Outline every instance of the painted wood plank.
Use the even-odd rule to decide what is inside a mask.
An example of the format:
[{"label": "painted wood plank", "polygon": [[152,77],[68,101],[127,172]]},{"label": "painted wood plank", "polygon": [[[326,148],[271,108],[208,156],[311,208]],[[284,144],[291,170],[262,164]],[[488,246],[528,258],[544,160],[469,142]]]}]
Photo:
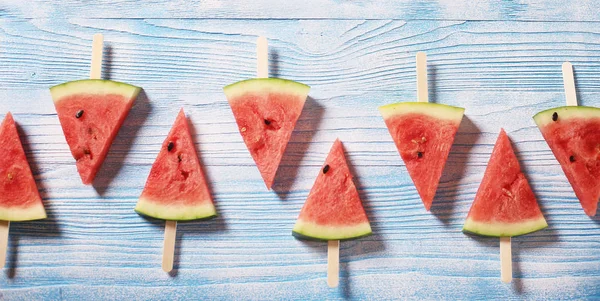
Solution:
[{"label": "painted wood plank", "polygon": [[520,1],[480,1],[458,0],[423,1],[397,0],[371,1],[347,1],[343,2],[332,0],[280,1],[261,0],[247,1],[155,0],[150,2],[137,0],[119,1],[102,0],[90,2],[78,0],[52,1],[37,0],[29,1],[10,0],[0,3],[0,16],[37,19],[44,18],[165,18],[250,19],[373,19],[430,20],[507,20],[562,21],[600,21],[600,6],[596,0],[574,0],[565,5],[564,1],[555,0],[545,1],[538,0]]},{"label": "painted wood plank", "polygon": [[110,21],[81,19],[33,20],[0,20],[2,51],[0,61],[0,82],[3,87],[14,89],[44,88],[63,81],[83,78],[89,69],[91,35],[103,31],[106,41],[105,74],[110,78],[127,81],[151,89],[170,90],[180,88],[217,92],[225,85],[241,79],[253,77],[255,72],[255,41],[258,34],[269,36],[271,48],[270,60],[276,62],[269,72],[275,76],[294,79],[310,85],[315,89],[327,91],[415,91],[414,54],[421,49],[428,53],[431,88],[441,91],[470,91],[511,90],[562,91],[562,77],[559,66],[567,59],[575,66],[578,92],[594,91],[599,88],[598,74],[600,47],[597,22],[573,23],[538,22],[388,21],[275,20],[271,21],[221,20],[118,20]]},{"label": "painted wood plank", "polygon": [[[530,117],[538,111],[563,104],[560,62],[568,59],[574,63],[580,104],[599,106],[597,23],[346,20],[180,20],[160,19],[110,20],[47,18],[21,19],[9,14],[0,20],[0,115],[9,110],[14,114],[48,212],[47,220],[12,224],[7,268],[0,277],[1,297],[11,300],[129,299],[133,300],[214,299],[333,299],[569,299],[600,298],[599,218],[585,216],[564,176]],[[50,99],[48,86],[88,76],[91,35],[101,29],[109,46],[104,68],[111,78],[137,84],[145,88],[118,136],[93,188],[81,185]],[[268,193],[238,132],[221,87],[254,74],[254,32],[271,37],[271,59],[278,63],[271,73],[309,83],[313,88],[283,160],[274,191]],[[160,267],[164,222],[139,217],[133,209],[158,150],[180,107],[184,107],[193,124],[195,141],[211,185],[220,217],[213,220],[179,224],[174,274],[164,274]],[[426,213],[376,108],[389,102],[415,100],[414,52],[428,51],[431,100],[466,107],[466,114],[453,147],[431,213]],[[505,286],[500,281],[498,240],[466,236],[459,231],[477,189],[500,127],[507,129],[551,227],[513,240],[514,284]],[[293,224],[332,142],[338,137],[343,141],[375,235],[342,244],[340,288],[333,291],[326,286],[326,243],[297,241],[290,235]]]}]

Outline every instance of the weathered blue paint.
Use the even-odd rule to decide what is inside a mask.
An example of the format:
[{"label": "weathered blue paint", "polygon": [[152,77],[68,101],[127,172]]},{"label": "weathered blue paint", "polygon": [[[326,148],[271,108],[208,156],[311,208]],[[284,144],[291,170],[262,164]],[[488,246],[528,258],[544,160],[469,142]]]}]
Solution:
[{"label": "weathered blue paint", "polygon": [[[395,299],[565,299],[600,298],[600,219],[586,217],[559,167],[530,117],[538,111],[564,103],[560,64],[567,59],[574,63],[580,103],[600,107],[599,22],[599,12],[595,1],[550,4],[479,1],[475,7],[453,1],[426,4],[409,1],[364,2],[314,1],[311,9],[288,7],[274,1],[256,1],[252,4],[229,5],[216,1],[155,1],[151,4],[127,0],[111,5],[70,0],[59,3],[7,1],[0,4],[0,115],[10,110],[21,127],[25,147],[48,211],[47,220],[12,224],[7,267],[0,278],[0,300],[71,300],[114,299],[143,300],[210,299],[353,299],[372,300]],[[88,76],[92,33],[103,32],[106,40],[104,77],[139,85],[145,90],[123,126],[93,187],[82,186],[62,134],[48,91],[51,85]],[[184,107],[194,126],[196,139],[221,217],[211,221],[180,223],[174,274],[166,275],[160,268],[163,222],[145,219],[132,212],[151,165],[180,107]],[[255,41],[257,34],[269,37],[271,48],[271,74],[304,82],[313,88],[283,160],[273,193],[267,191],[244,145],[221,89],[224,85],[255,75]],[[507,129],[549,223],[549,229],[513,239],[514,281],[510,286],[500,282],[498,240],[465,236],[459,231],[478,186],[500,127]],[[415,51],[428,52],[431,100],[466,107],[466,115],[453,147],[431,213],[426,213],[376,107],[385,103],[415,100]],[[291,235],[292,226],[332,142],[338,137],[344,142],[375,235],[341,244],[341,287],[330,290],[326,284],[326,246],[322,243],[297,241]]]}]

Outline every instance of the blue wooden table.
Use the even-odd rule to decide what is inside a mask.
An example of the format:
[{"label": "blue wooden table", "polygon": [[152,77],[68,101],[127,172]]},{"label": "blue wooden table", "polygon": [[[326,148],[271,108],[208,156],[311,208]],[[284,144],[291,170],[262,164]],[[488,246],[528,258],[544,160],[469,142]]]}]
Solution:
[{"label": "blue wooden table", "polygon": [[[600,4],[596,1],[442,1],[438,2],[313,0],[307,1],[168,1],[20,1],[0,1],[0,116],[10,110],[21,127],[21,136],[49,215],[46,220],[11,224],[7,265],[0,275],[0,300],[196,300],[425,299],[569,299],[600,298],[600,217],[587,218],[561,170],[531,118],[537,111],[565,104],[560,64],[567,60],[573,62],[580,105],[600,106]],[[145,88],[115,141],[93,187],[82,185],[65,141],[48,90],[51,85],[88,77],[92,34],[105,34],[104,77]],[[197,144],[220,216],[210,221],[179,223],[174,272],[168,275],[160,269],[164,222],[140,217],[133,210],[159,148],[181,106],[193,122]],[[304,82],[313,88],[280,166],[274,191],[267,191],[239,133],[221,87],[255,75],[255,41],[258,34],[270,38],[270,75]],[[550,226],[545,230],[513,239],[514,283],[501,284],[498,239],[464,236],[461,229],[500,128],[506,128]],[[467,112],[454,142],[431,213],[425,211],[376,107],[383,104],[416,100],[415,52],[428,53],[430,98],[435,102],[465,107]],[[331,144],[338,137],[343,141],[375,235],[341,244],[341,287],[332,290],[326,286],[326,243],[298,241],[291,236],[292,227]]]}]

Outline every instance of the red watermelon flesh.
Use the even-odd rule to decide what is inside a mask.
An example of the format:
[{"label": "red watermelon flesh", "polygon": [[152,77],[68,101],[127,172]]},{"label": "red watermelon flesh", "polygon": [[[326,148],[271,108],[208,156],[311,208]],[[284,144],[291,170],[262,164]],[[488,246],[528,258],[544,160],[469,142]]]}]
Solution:
[{"label": "red watermelon flesh", "polygon": [[569,106],[555,108],[535,114],[534,119],[542,134],[562,168],[586,214],[592,217],[596,214],[600,197],[600,108],[580,106]]},{"label": "red watermelon flesh", "polygon": [[318,175],[316,180],[302,209],[293,230],[295,236],[324,240],[338,240],[355,238],[365,236],[372,233],[369,221],[364,209],[357,190],[353,182],[353,178],[346,161],[342,144],[338,138],[334,143],[326,160]]},{"label": "red watermelon flesh", "polygon": [[234,115],[241,135],[257,166],[268,189],[273,185],[275,175],[293,130],[302,110],[310,88],[303,84],[288,80],[272,78],[249,79],[225,87],[224,91]]},{"label": "red watermelon flesh", "polygon": [[464,225],[463,231],[488,236],[515,236],[530,233],[545,228],[547,224],[540,209],[535,196],[521,168],[506,132],[502,129],[496,142],[482,180]]},{"label": "red watermelon flesh", "polygon": [[165,220],[190,220],[207,218],[216,216],[216,212],[208,186],[202,170],[190,132],[187,119],[182,108],[168,136],[163,143],[160,151],[152,167],[144,189],[136,206],[135,211],[141,214]]},{"label": "red watermelon flesh", "polygon": [[67,143],[76,162],[77,168],[83,183],[88,184],[92,183],[105,158],[112,143],[131,108],[134,101],[141,89],[127,84],[105,80],[82,80],[65,83],[50,88],[55,106]]},{"label": "red watermelon flesh", "polygon": [[379,108],[384,120],[420,196],[426,210],[430,210],[440,179],[452,145],[465,109],[446,105],[420,102],[404,102],[383,106]]},{"label": "red watermelon flesh", "polygon": [[39,193],[18,134],[17,128],[11,113],[8,113],[5,118],[0,127],[0,143],[2,146],[2,151],[0,157],[0,178],[2,182],[0,186],[0,220],[13,221],[21,221],[41,219],[46,218],[46,213]]}]

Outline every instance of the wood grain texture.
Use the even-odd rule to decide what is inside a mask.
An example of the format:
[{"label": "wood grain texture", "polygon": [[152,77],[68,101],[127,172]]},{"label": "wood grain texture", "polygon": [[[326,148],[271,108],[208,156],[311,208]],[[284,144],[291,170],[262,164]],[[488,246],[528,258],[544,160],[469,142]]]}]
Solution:
[{"label": "wood grain texture", "polygon": [[[573,62],[580,105],[600,106],[599,22],[522,22],[518,16],[501,21],[463,21],[473,14],[493,20],[494,9],[469,10],[458,16],[456,7],[416,20],[364,20],[371,18],[403,18],[400,4],[419,12],[421,4],[402,2],[363,5],[365,10],[352,10],[356,3],[318,2],[330,11],[284,9],[276,3],[256,1],[255,11],[244,5],[225,7],[216,2],[190,3],[189,13],[176,4],[162,12],[166,2],[157,1],[142,7],[138,1],[121,1],[110,7],[70,0],[61,5],[39,3],[30,10],[15,0],[0,4],[0,113],[13,112],[48,213],[48,220],[12,223],[7,266],[0,277],[0,300],[64,300],[121,299],[136,300],[223,299],[227,300],[422,299],[569,299],[600,298],[600,218],[587,218],[531,117],[540,110],[565,104],[560,64],[566,60]],[[99,32],[105,35],[104,76],[140,86],[145,89],[119,133],[93,187],[81,185],[47,90],[51,85],[88,76],[92,34]],[[215,220],[179,223],[174,272],[166,275],[160,268],[164,222],[140,217],[133,210],[151,165],[180,108],[184,107],[193,125],[196,142],[220,215]],[[269,36],[271,75],[297,80],[312,86],[311,93],[286,151],[272,192],[268,192],[242,140],[221,88],[225,85],[255,75],[255,43],[257,35]],[[476,192],[500,126],[507,130],[550,226],[545,230],[513,239],[514,282],[508,286],[500,281],[498,240],[462,235],[461,226]],[[430,214],[424,209],[376,107],[383,104],[416,99],[414,54],[418,51],[428,52],[429,100],[467,108]],[[327,243],[298,241],[291,236],[291,229],[333,140],[342,139],[375,235],[340,245],[340,288],[328,289],[326,282]],[[566,8],[549,5],[546,13],[527,6],[521,14],[535,20],[554,20],[553,8],[561,18],[581,12],[574,21],[598,17],[592,1]]]},{"label": "wood grain texture", "polygon": [[509,20],[532,21],[600,21],[600,4],[593,0],[574,0],[567,3],[559,0],[497,1],[446,0],[434,1],[389,0],[377,1],[348,1],[326,0],[288,1],[257,0],[253,1],[236,0],[231,1],[207,0],[153,0],[149,1],[131,0],[98,0],[93,2],[82,0],[63,0],[58,3],[41,0],[24,1],[16,0],[5,0],[0,5],[0,16],[14,16],[28,19],[51,18],[197,18],[224,19],[390,19],[413,20]]}]

